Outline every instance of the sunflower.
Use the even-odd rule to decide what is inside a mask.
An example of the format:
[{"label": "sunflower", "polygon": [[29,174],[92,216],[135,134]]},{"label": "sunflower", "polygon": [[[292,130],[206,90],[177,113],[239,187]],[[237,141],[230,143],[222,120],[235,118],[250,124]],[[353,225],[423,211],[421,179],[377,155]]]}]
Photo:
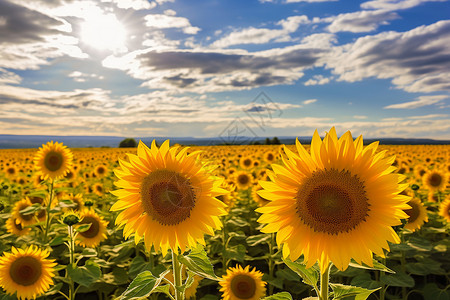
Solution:
[{"label": "sunflower", "polygon": [[423,175],[422,179],[424,186],[430,190],[437,191],[437,190],[441,190],[446,187],[447,181],[447,174],[439,170],[435,169],[431,171],[429,171],[424,175]]},{"label": "sunflower", "polygon": [[259,185],[253,186],[252,191],[252,198],[260,207],[264,206],[271,201],[264,198],[258,194],[258,191],[263,189],[262,188],[261,185],[257,184]]},{"label": "sunflower", "polygon": [[214,236],[214,230],[222,227],[219,216],[226,214],[225,204],[214,198],[227,192],[220,188],[222,179],[211,176],[212,168],[200,163],[198,159],[199,151],[187,154],[188,148],[169,147],[168,139],[158,148],[154,140],[150,149],[141,140],[137,149],[137,155],[128,154],[130,163],[120,159],[120,168],[114,170],[119,180],[114,184],[121,189],[111,192],[120,198],[111,208],[112,211],[126,209],[117,216],[116,224],[125,225],[123,232],[126,238],[135,232],[135,242],[138,242],[143,235],[147,251],[154,245],[157,252],[160,248],[165,256],[168,248],[185,250],[186,246],[191,247],[198,243],[205,244],[204,232]]},{"label": "sunflower", "polygon": [[271,151],[267,151],[264,155],[264,161],[265,161],[270,164],[271,163],[272,163],[277,159],[277,155],[273,152]]},{"label": "sunflower", "polygon": [[76,243],[84,247],[94,247],[100,244],[100,242],[107,238],[106,231],[107,226],[109,222],[106,221],[94,211],[88,209],[84,209],[80,214],[81,219],[82,219],[79,223],[80,225],[85,224],[91,224],[90,228],[86,231],[78,233]]},{"label": "sunflower", "polygon": [[404,228],[409,230],[413,232],[417,230],[426,222],[428,222],[427,210],[426,209],[423,205],[420,200],[416,198],[412,198],[407,204],[412,208],[405,210],[405,212],[409,217],[406,224],[405,224]]},{"label": "sunflower", "polygon": [[0,259],[0,285],[10,296],[17,292],[17,298],[22,299],[34,299],[47,291],[53,283],[52,277],[54,277],[56,272],[53,268],[57,265],[53,260],[47,259],[49,252],[48,250],[42,250],[34,246],[31,246],[24,250],[13,247],[11,253],[5,253]]},{"label": "sunflower", "polygon": [[108,170],[107,166],[103,165],[99,165],[94,169],[94,173],[96,177],[103,177],[107,174]]},{"label": "sunflower", "polygon": [[93,192],[97,195],[101,197],[102,196],[104,195],[104,189],[103,184],[99,183],[95,183],[92,188]]},{"label": "sunflower", "polygon": [[10,217],[6,222],[6,226],[7,232],[14,234],[17,236],[23,236],[28,234],[31,230],[32,229],[28,227],[24,228],[18,221],[17,222],[15,217]]},{"label": "sunflower", "polygon": [[235,184],[239,190],[247,190],[253,183],[253,178],[251,174],[244,171],[238,171],[240,172],[236,172],[234,177],[235,183]]},{"label": "sunflower", "polygon": [[240,159],[239,163],[241,167],[241,168],[245,169],[249,169],[253,167],[253,161],[252,157],[246,156]]},{"label": "sunflower", "polygon": [[79,193],[74,195],[75,194],[71,193],[68,195],[68,199],[71,200],[74,206],[72,209],[76,211],[82,211],[84,207],[84,203],[83,194]]},{"label": "sunflower", "polygon": [[23,227],[28,226],[33,224],[37,222],[36,221],[34,215],[35,214],[26,214],[20,213],[20,211],[32,205],[31,200],[27,197],[25,197],[25,198],[21,200],[16,202],[12,211],[12,215],[16,220],[16,222],[21,224]]},{"label": "sunflower", "polygon": [[222,298],[226,300],[258,300],[265,296],[265,286],[266,282],[262,281],[262,273],[254,269],[250,271],[250,266],[246,266],[244,269],[240,266],[235,267],[227,269],[227,274],[223,276],[221,281],[218,283],[222,286],[220,290],[223,294]]},{"label": "sunflower", "polygon": [[65,146],[61,143],[55,142],[51,141],[41,147],[37,153],[34,158],[34,163],[37,169],[39,175],[42,175],[44,179],[49,179],[53,180],[64,177],[70,170],[72,164],[73,156],[72,152]]},{"label": "sunflower", "polygon": [[[46,209],[43,207],[35,214],[39,221],[45,221],[46,219]],[[37,196],[30,196],[29,199],[32,204],[38,203],[42,206],[44,202],[44,198]]]},{"label": "sunflower", "polygon": [[441,203],[439,207],[439,215],[443,217],[448,222],[450,222],[450,196],[449,196],[442,202]]},{"label": "sunflower", "polygon": [[303,254],[307,268],[319,261],[321,270],[325,270],[331,261],[339,270],[346,270],[351,258],[372,267],[372,252],[384,257],[383,249],[389,249],[387,241],[399,243],[400,239],[391,226],[401,225],[400,219],[409,217],[403,210],[411,208],[406,204],[411,197],[398,194],[406,188],[408,184],[399,184],[405,176],[394,173],[395,167],[391,167],[394,157],[385,157],[386,150],[375,154],[378,145],[377,141],[364,148],[362,135],[354,141],[349,130],[338,140],[334,126],[322,141],[316,129],[312,139],[310,155],[296,139],[297,154],[285,147],[282,157],[285,166],[273,164],[273,173],[269,174],[273,182],[260,181],[263,190],[257,193],[271,202],[256,210],[262,214],[258,221],[267,224],[261,231],[268,233],[277,232],[277,243],[283,250],[283,256],[295,260]]},{"label": "sunflower", "polygon": [[4,168],[4,173],[5,173],[7,177],[11,177],[11,178],[17,175],[18,171],[14,165],[10,165],[12,166],[8,166]]}]

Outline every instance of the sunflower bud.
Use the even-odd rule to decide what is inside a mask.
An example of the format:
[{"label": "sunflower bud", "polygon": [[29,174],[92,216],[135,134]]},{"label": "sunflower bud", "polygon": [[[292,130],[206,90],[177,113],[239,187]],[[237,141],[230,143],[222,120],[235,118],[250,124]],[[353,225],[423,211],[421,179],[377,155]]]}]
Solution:
[{"label": "sunflower bud", "polygon": [[84,202],[84,206],[88,207],[92,207],[94,204],[95,203],[91,200],[87,200]]},{"label": "sunflower bud", "polygon": [[419,190],[420,187],[416,184],[412,184],[411,187],[411,189],[415,191]]},{"label": "sunflower bud", "polygon": [[79,223],[80,222],[80,218],[76,214],[70,213],[63,218],[63,223],[69,226],[72,226]]}]

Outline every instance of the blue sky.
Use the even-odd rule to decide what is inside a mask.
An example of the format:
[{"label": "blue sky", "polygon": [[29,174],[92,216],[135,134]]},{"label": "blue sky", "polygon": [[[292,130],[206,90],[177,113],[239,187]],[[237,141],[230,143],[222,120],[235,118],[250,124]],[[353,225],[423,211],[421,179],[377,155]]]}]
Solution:
[{"label": "blue sky", "polygon": [[61,0],[1,0],[0,8],[0,134],[146,136],[179,137],[183,136],[210,137],[236,133],[253,136],[310,136],[316,128],[322,133],[334,125],[340,135],[350,129],[354,136],[450,139],[450,35],[450,2],[441,0],[371,0],[367,1],[281,0],[207,0],[109,0],[87,1]]}]

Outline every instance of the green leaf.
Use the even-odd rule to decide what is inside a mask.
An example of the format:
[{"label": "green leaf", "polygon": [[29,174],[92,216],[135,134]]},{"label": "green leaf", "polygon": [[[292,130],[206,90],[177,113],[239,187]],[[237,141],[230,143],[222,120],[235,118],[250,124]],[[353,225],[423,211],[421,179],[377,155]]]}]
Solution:
[{"label": "green leaf", "polygon": [[77,227],[76,230],[77,232],[81,233],[86,231],[89,230],[90,226],[91,228],[91,223],[87,224],[83,224]]},{"label": "green leaf", "polygon": [[96,257],[97,255],[97,251],[95,249],[91,248],[84,248],[81,254],[82,256],[87,257]]},{"label": "green leaf", "polygon": [[52,246],[56,246],[60,245],[64,243],[64,241],[65,241],[69,240],[65,237],[61,236],[56,236],[50,243],[49,245]]},{"label": "green leaf", "polygon": [[312,267],[312,268],[307,269],[305,265],[299,261],[293,262],[288,258],[284,259],[283,258],[284,263],[292,270],[300,276],[303,280],[303,282],[311,286],[316,287],[319,278],[319,274],[317,270]]},{"label": "green leaf", "polygon": [[426,252],[426,251],[430,251],[432,248],[431,242],[426,239],[416,236],[412,236],[409,240],[407,244],[408,245],[416,250]]},{"label": "green leaf", "polygon": [[414,263],[407,263],[405,266],[407,271],[412,274],[426,276],[424,275],[435,274],[439,274],[437,275],[445,274],[445,271],[441,268],[441,264],[438,262],[432,259],[424,259],[424,260]]},{"label": "green leaf", "polygon": [[170,285],[168,284],[164,285],[160,285],[154,288],[153,293],[163,293],[169,296],[171,295],[170,292]]},{"label": "green leaf", "polygon": [[40,211],[42,207],[40,203],[35,203],[19,211],[21,215],[28,215],[33,214],[38,211]]},{"label": "green leaf", "polygon": [[44,294],[48,296],[51,295],[55,294],[62,288],[63,284],[64,283],[60,282],[52,286],[51,287],[51,288]]},{"label": "green leaf", "polygon": [[379,262],[377,260],[373,259],[373,267],[368,266],[365,264],[361,265],[352,260],[349,264],[349,266],[356,268],[373,270],[377,270],[390,273],[395,273],[395,272]]},{"label": "green leaf", "polygon": [[222,254],[225,258],[235,260],[239,262],[243,263],[245,259],[246,249],[245,245],[239,244],[231,247],[228,247],[224,253]]},{"label": "green leaf", "polygon": [[144,297],[148,297],[161,282],[161,278],[156,277],[149,271],[145,271],[139,274],[138,274],[136,278],[132,281],[128,287],[120,297],[121,300],[130,299],[134,299]]},{"label": "green leaf", "polygon": [[424,300],[450,300],[450,290],[440,289],[437,285],[436,283],[430,283],[426,285],[425,285],[423,289],[423,292]]},{"label": "green leaf", "polygon": [[368,272],[361,274],[354,277],[351,282],[351,285],[356,286],[357,286],[368,289],[372,289],[379,288],[383,286],[380,282],[373,280],[371,276]]},{"label": "green leaf", "polygon": [[363,300],[367,299],[369,295],[380,288],[370,290],[359,287],[354,286],[350,286],[339,284],[331,284],[330,282],[330,285],[333,290],[333,299],[343,299],[347,297],[354,297],[354,300]]},{"label": "green leaf", "polygon": [[95,263],[89,260],[85,262],[85,266],[77,266],[73,267],[70,263],[67,267],[67,270],[70,277],[77,283],[83,286],[87,287],[94,283],[100,278],[102,274],[99,266]]},{"label": "green leaf", "polygon": [[280,292],[264,298],[261,299],[266,300],[291,300],[293,299],[290,293],[288,292]]},{"label": "green leaf", "polygon": [[150,265],[151,267],[150,263],[146,262],[144,258],[141,256],[136,256],[131,262],[131,264],[129,268],[129,275],[131,278],[135,278],[137,275],[143,271],[149,271],[151,270]]},{"label": "green leaf", "polygon": [[195,248],[194,246],[189,254],[185,256],[181,254],[178,257],[179,261],[186,266],[189,270],[198,275],[212,280],[220,281],[222,279],[215,275],[213,267],[202,245],[198,244]]},{"label": "green leaf", "polygon": [[271,235],[269,234],[258,234],[260,235],[249,236],[246,241],[247,241],[247,245],[251,247],[261,244],[266,243],[268,243],[271,237]]},{"label": "green leaf", "polygon": [[271,275],[265,274],[264,274],[262,278],[262,280],[280,289],[283,289],[283,281],[281,278],[273,277],[269,276]]},{"label": "green leaf", "polygon": [[380,277],[380,281],[381,281],[387,285],[391,286],[404,287],[414,287],[415,283],[414,279],[410,276],[404,272],[398,270],[395,274],[383,276]]},{"label": "green leaf", "polygon": [[114,267],[112,273],[114,277],[114,283],[119,285],[124,284],[128,282],[128,272],[123,268],[118,267]]}]

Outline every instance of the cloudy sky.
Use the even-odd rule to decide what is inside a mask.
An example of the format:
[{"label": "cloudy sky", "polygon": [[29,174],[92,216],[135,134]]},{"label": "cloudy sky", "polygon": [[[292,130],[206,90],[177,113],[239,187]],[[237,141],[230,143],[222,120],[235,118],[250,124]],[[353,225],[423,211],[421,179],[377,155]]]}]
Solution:
[{"label": "cloudy sky", "polygon": [[287,0],[105,0],[89,1],[67,0],[0,0],[0,134],[83,135],[206,137],[237,134],[259,136],[310,136],[316,128],[322,133],[334,125],[340,134],[347,130],[369,137],[397,137],[450,139],[450,2],[443,0],[371,0],[367,1]]}]

